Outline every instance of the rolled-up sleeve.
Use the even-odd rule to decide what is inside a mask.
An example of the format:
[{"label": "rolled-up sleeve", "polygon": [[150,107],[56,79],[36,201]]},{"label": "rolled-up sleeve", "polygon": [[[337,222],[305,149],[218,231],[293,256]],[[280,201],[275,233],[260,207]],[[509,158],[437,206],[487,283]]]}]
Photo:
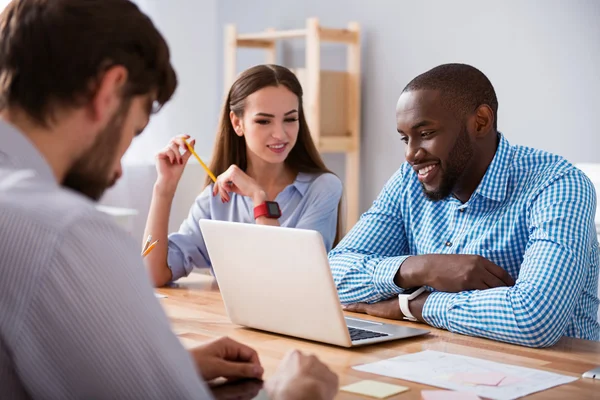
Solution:
[{"label": "rolled-up sleeve", "polygon": [[403,175],[401,169],[389,180],[372,206],[333,251],[329,253],[329,260],[333,276],[337,287],[341,302],[345,304],[359,302],[366,302],[371,303],[387,299],[404,291],[394,283],[395,275],[402,264],[409,256],[409,250],[400,207],[400,200],[404,190],[402,182]]}]

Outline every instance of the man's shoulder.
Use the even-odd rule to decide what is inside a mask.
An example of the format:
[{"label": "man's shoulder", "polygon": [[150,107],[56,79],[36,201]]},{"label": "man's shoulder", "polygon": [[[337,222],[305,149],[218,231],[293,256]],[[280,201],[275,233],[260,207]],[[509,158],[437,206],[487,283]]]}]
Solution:
[{"label": "man's shoulder", "polygon": [[[60,245],[74,228],[80,227],[85,229],[101,231],[103,227],[109,228],[114,225],[109,216],[97,210],[94,202],[77,193],[59,186],[52,182],[40,180],[35,177],[24,174],[20,177],[15,177],[14,172],[7,174],[5,170],[0,172],[0,237],[7,243],[27,243],[29,247],[39,250],[36,254],[45,253],[47,257]],[[12,250],[0,244],[4,254],[8,254]],[[29,256],[33,256],[34,251],[19,257],[22,261]]]},{"label": "man's shoulder", "polygon": [[520,169],[536,171],[560,172],[574,167],[570,162],[560,155],[549,152],[545,150],[519,145],[513,145],[513,166]]},{"label": "man's shoulder", "polygon": [[38,226],[43,226],[48,232],[59,232],[68,228],[68,226],[82,217],[101,219],[106,218],[103,214],[97,211],[93,202],[79,194],[56,185],[52,182],[37,180],[34,176],[30,177],[23,173],[22,179],[17,182],[9,182],[18,178],[13,173],[11,177],[0,175],[0,206],[2,218],[10,218],[22,225],[32,224]]},{"label": "man's shoulder", "polygon": [[540,189],[548,186],[554,182],[568,176],[570,184],[585,186],[590,186],[591,183],[585,174],[565,158],[559,155],[543,150],[530,147],[517,145],[513,146],[514,152],[512,163],[512,167],[516,179],[526,181],[531,189]]},{"label": "man's shoulder", "polygon": [[[39,284],[46,282],[51,276],[60,277],[78,268],[85,271],[80,264],[89,262],[97,255],[99,250],[96,241],[109,240],[117,247],[131,245],[126,236],[107,215],[96,210],[94,203],[81,195],[62,188],[53,182],[44,181],[31,174],[0,169],[0,273],[5,279],[0,280],[0,302],[11,305],[12,322],[17,321],[27,303],[38,291]],[[79,250],[76,260],[72,257],[67,261],[68,252],[76,246]],[[111,245],[103,245],[101,250],[111,249]]]}]

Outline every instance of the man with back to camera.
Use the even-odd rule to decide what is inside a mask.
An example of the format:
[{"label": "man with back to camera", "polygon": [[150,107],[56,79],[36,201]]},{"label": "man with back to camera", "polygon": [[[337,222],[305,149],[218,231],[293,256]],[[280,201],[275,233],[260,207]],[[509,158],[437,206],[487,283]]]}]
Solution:
[{"label": "man with back to camera", "polygon": [[[134,137],[143,131],[155,106],[163,106],[171,97],[177,84],[167,44],[150,20],[129,0],[12,0],[0,17],[0,277],[0,385],[3,397],[14,399],[128,399],[207,399],[212,398],[204,382],[217,378],[263,378],[263,368],[254,350],[225,337],[186,352],[171,330],[167,318],[156,298],[139,255],[137,242],[97,210],[94,204],[121,175],[120,160]],[[292,352],[285,358],[276,374],[264,383],[263,399],[332,399],[337,391],[337,376],[314,357]]]}]

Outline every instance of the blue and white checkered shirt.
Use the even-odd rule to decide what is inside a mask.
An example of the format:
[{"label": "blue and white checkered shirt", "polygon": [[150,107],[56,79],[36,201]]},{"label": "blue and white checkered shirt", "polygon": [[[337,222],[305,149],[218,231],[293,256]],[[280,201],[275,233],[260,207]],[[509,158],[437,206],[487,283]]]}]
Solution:
[{"label": "blue and white checkered shirt", "polygon": [[454,332],[533,347],[549,346],[557,342],[563,335],[599,341],[598,306],[599,249],[594,222],[596,203],[594,187],[584,174],[563,158],[546,152],[521,146],[511,146],[501,134],[499,145],[495,156],[479,186],[468,201],[463,204],[452,196],[436,203],[427,199],[413,170],[406,162],[390,179],[372,206],[343,240],[329,255],[332,271],[342,303],[375,302],[389,298],[404,291],[394,284],[394,276],[405,259],[412,255],[435,254],[475,254],[485,257],[505,269],[516,281],[515,286],[453,293],[433,292],[424,303],[423,317],[430,325]]}]

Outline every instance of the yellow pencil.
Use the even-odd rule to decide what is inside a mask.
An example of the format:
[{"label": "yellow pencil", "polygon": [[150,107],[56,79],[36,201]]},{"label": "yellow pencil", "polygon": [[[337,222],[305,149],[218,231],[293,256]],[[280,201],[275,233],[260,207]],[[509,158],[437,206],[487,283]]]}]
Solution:
[{"label": "yellow pencil", "polygon": [[209,175],[213,182],[216,182],[216,178],[215,176],[201,159],[191,146],[189,144],[186,140],[186,139],[182,137],[182,139],[186,145],[188,149],[195,157],[206,172]]},{"label": "yellow pencil", "polygon": [[158,242],[158,240],[156,240],[156,241],[149,245],[146,249],[142,254],[142,257],[144,257],[148,255],[156,246]]}]

